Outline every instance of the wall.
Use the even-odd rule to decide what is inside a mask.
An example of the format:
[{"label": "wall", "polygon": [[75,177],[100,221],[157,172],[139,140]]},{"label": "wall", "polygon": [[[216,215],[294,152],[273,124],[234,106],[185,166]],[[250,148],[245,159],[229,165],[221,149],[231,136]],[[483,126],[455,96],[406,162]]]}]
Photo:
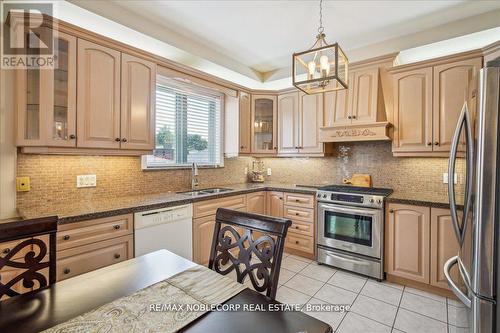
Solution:
[{"label": "wall", "polygon": [[[17,193],[18,207],[47,204],[67,200],[72,202],[139,194],[186,190],[190,188],[190,170],[142,171],[139,157],[93,156],[63,156],[18,154],[17,175],[31,177],[31,192]],[[350,176],[354,173],[371,173],[374,186],[393,188],[397,193],[409,195],[421,195],[446,199],[447,193],[447,185],[442,183],[442,174],[447,171],[447,158],[397,158],[392,156],[390,143],[382,142],[374,143],[354,143],[335,146],[335,156],[323,158],[262,158],[266,167],[272,168],[272,176],[267,177],[267,181],[301,184],[340,184],[344,176]],[[200,187],[240,183],[246,182],[245,167],[251,168],[253,157],[239,157],[225,160],[225,167],[218,169],[200,169]],[[76,174],[97,174],[97,187],[76,189]],[[342,162],[338,155],[340,146],[349,147],[347,163]],[[458,173],[462,170],[459,164]]]},{"label": "wall", "polygon": [[[62,201],[83,201],[139,194],[188,190],[191,185],[191,169],[142,171],[140,157],[104,156],[71,156],[18,154],[18,163],[17,172],[19,176],[31,176],[31,191],[18,193],[17,198],[18,207],[49,204]],[[202,188],[227,183],[241,183],[247,181],[243,170],[250,164],[251,158],[240,157],[225,160],[225,167],[217,169],[200,169],[199,181]],[[76,175],[96,174],[97,180],[97,186],[93,188],[76,188]]]}]

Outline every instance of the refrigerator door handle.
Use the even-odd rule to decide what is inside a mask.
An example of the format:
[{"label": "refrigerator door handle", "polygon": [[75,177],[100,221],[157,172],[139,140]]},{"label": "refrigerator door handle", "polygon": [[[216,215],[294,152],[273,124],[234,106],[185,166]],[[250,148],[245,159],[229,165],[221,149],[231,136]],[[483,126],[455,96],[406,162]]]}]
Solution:
[{"label": "refrigerator door handle", "polygon": [[451,290],[459,299],[466,307],[471,308],[471,304],[472,302],[458,287],[452,279],[450,273],[451,268],[458,263],[458,256],[454,256],[447,260],[447,261],[444,266],[444,273],[448,284]]},{"label": "refrigerator door handle", "polygon": [[[448,170],[448,192],[450,204],[450,210],[452,222],[456,236],[460,246],[462,246],[465,236],[469,212],[469,207],[472,200],[472,191],[470,191],[473,179],[473,151],[474,145],[472,133],[472,128],[469,111],[468,112],[467,102],[465,102],[461,112],[455,132],[452,141]],[[461,225],[458,221],[456,201],[455,196],[454,179],[456,158],[458,151],[458,146],[462,129],[465,129],[466,145],[466,150],[467,176],[465,186],[465,197],[463,214]]]}]

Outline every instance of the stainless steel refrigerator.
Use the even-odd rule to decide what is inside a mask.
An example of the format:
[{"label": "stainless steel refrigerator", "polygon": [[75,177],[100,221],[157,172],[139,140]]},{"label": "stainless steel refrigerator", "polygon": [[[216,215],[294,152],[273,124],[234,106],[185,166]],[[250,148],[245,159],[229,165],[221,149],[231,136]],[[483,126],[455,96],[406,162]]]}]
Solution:
[{"label": "stainless steel refrigerator", "polygon": [[[452,221],[459,246],[458,254],[447,261],[443,269],[450,287],[461,302],[450,302],[448,317],[452,324],[462,327],[456,331],[473,332],[496,332],[500,322],[497,304],[498,288],[500,284],[498,270],[499,265],[500,193],[500,175],[499,171],[500,151],[499,118],[500,96],[500,57],[487,63],[480,72],[478,100],[464,104],[453,139],[448,170],[449,174],[448,186]],[[459,189],[454,183],[454,174],[459,163],[463,163],[464,185]],[[474,105],[478,105],[477,112],[474,112]]]}]

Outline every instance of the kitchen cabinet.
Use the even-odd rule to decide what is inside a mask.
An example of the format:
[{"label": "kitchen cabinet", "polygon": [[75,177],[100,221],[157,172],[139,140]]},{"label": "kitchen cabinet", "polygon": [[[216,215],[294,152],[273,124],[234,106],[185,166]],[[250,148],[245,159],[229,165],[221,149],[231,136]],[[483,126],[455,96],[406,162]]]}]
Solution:
[{"label": "kitchen cabinet", "polygon": [[352,122],[363,123],[371,123],[377,121],[378,91],[379,71],[378,67],[375,67],[362,70],[354,71],[353,76],[353,90],[351,95],[352,101],[352,106],[350,112]]},{"label": "kitchen cabinet", "polygon": [[120,81],[121,53],[113,49],[96,44],[79,38],[78,43],[78,77],[77,92],[78,96],[77,105],[77,122],[78,126],[77,143],[79,147],[92,148],[106,148],[119,149],[121,140],[120,129]]},{"label": "kitchen cabinet", "polygon": [[430,208],[417,206],[389,203],[388,207],[387,226],[387,247],[386,251],[387,269],[387,273],[396,276],[428,284],[429,280],[430,222]]},{"label": "kitchen cabinet", "polygon": [[283,192],[269,191],[271,192],[267,192],[267,202],[266,207],[267,211],[267,215],[278,217],[283,217]]},{"label": "kitchen cabinet", "polygon": [[300,127],[299,118],[299,93],[297,92],[280,95],[278,97],[278,154],[297,154],[299,151],[299,125]]},{"label": "kitchen cabinet", "polygon": [[325,107],[324,114],[326,127],[332,127],[335,125],[346,125],[352,123],[351,111],[352,105],[351,97],[354,78],[354,74],[351,72],[348,77],[348,85],[351,89],[344,89],[325,93],[324,101]]},{"label": "kitchen cabinet", "polygon": [[251,102],[251,118],[252,122],[251,131],[251,152],[257,154],[276,154],[277,150],[277,97],[272,95],[252,95]]},{"label": "kitchen cabinet", "polygon": [[16,71],[16,122],[17,132],[16,145],[21,146],[76,147],[76,75],[77,41],[76,37],[59,32],[55,36],[54,49],[55,69],[20,69]]},{"label": "kitchen cabinet", "polygon": [[262,214],[265,215],[266,213],[266,193],[267,192],[263,191],[261,192],[257,192],[248,194],[247,197],[247,212],[252,213]]},{"label": "kitchen cabinet", "polygon": [[432,151],[433,147],[432,142],[432,96],[433,92],[432,85],[432,67],[425,67],[427,68],[418,69],[397,74],[393,76],[394,92],[394,107],[396,111],[394,114],[394,132],[393,151]]},{"label": "kitchen cabinet", "polygon": [[[426,62],[425,65],[419,64],[397,68],[391,70],[393,86],[394,126],[393,155],[398,156],[447,156],[451,146],[451,142],[464,101],[468,101],[469,110],[474,114],[476,109],[479,71],[482,65],[482,58],[475,56],[471,58],[455,57],[448,59],[442,59],[435,63],[431,61]],[[462,149],[464,143],[463,138],[458,149]]]},{"label": "kitchen cabinet", "polygon": [[156,64],[146,60],[123,53],[121,57],[121,119],[120,123],[121,139],[120,149],[154,150],[155,142],[155,109],[156,99],[155,95],[156,87]]},{"label": "kitchen cabinet", "polygon": [[122,261],[130,259],[134,257],[133,220],[133,214],[126,214],[66,224],[59,225],[56,239],[57,253],[57,262],[56,269],[57,280],[59,281],[103,267]]},{"label": "kitchen cabinet", "polygon": [[251,153],[251,99],[250,94],[244,92],[240,92],[239,103],[239,144],[240,142],[239,152],[242,154],[247,154]]},{"label": "kitchen cabinet", "polygon": [[[431,239],[430,244],[431,248],[430,255],[431,260],[430,265],[430,284],[434,286],[446,289],[448,288],[448,284],[444,275],[443,268],[446,261],[457,254],[459,249],[458,241],[456,239],[449,209],[431,208]],[[455,266],[451,273],[454,278],[454,281],[458,281],[458,271]]]},{"label": "kitchen cabinet", "polygon": [[319,139],[319,131],[323,124],[323,94],[308,95],[303,93],[296,92],[280,95],[278,97],[278,155],[320,155],[324,154],[324,145]]}]

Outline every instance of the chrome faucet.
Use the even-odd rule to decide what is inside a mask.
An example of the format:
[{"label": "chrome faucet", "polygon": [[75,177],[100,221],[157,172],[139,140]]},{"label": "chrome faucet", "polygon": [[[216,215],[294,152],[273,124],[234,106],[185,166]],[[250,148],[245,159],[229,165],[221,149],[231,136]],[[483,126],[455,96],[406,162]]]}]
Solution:
[{"label": "chrome faucet", "polygon": [[196,162],[194,162],[192,163],[191,174],[191,190],[195,190],[198,186],[199,185],[198,176],[199,175],[198,171],[198,167]]}]

